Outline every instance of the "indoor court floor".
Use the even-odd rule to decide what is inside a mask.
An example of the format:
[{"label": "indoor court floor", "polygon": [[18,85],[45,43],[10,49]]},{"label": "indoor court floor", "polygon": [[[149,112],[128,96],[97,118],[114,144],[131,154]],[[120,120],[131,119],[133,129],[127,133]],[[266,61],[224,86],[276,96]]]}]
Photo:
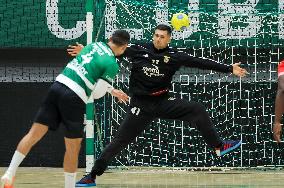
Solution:
[{"label": "indoor court floor", "polygon": [[[257,170],[237,170],[215,171],[202,171],[158,170],[154,169],[150,170],[139,170],[135,169],[133,170],[109,170],[104,175],[97,178],[97,188],[284,188],[284,170],[269,170],[265,171]],[[15,188],[64,188],[64,177],[61,168],[29,168],[21,167],[17,174]],[[79,173],[76,175],[78,180],[84,173],[84,169],[79,169]],[[6,168],[1,167],[0,170],[1,176]]]}]

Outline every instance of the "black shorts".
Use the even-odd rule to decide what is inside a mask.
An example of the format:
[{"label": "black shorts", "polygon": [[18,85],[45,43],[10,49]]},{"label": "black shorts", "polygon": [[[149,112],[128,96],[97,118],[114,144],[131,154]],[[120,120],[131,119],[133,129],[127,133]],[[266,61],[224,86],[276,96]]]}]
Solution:
[{"label": "black shorts", "polygon": [[54,82],[48,91],[47,95],[40,107],[38,111],[34,120],[35,123],[39,123],[48,126],[50,130],[57,130],[61,122],[65,128],[65,137],[70,138],[84,138],[84,115],[86,110],[86,106],[82,99],[74,92],[66,86],[58,82]]}]

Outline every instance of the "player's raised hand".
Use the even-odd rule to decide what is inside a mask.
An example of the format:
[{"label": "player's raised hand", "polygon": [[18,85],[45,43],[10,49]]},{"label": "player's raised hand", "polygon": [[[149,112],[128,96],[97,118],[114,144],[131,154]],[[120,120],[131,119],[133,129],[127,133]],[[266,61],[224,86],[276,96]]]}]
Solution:
[{"label": "player's raised hand", "polygon": [[77,42],[76,41],[76,45],[69,45],[67,51],[69,55],[74,56],[78,55],[80,52],[84,47],[83,45]]},{"label": "player's raised hand", "polygon": [[232,65],[233,67],[233,74],[237,76],[242,77],[247,76],[245,75],[249,74],[246,70],[246,69],[240,67],[240,64],[242,63],[236,63]]},{"label": "player's raised hand", "polygon": [[276,142],[279,143],[281,142],[281,138],[282,128],[282,124],[278,123],[274,123],[273,128],[273,136]]},{"label": "player's raised hand", "polygon": [[122,91],[121,90],[113,89],[111,93],[112,96],[116,97],[119,101],[120,103],[123,102],[126,104],[126,102],[130,101],[129,100],[129,96],[125,93]]}]

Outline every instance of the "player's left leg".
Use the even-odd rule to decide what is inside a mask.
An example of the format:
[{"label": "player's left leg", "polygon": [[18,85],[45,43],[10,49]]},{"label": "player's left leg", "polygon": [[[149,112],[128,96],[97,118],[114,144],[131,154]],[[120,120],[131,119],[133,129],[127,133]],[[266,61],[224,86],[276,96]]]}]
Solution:
[{"label": "player's left leg", "polygon": [[65,177],[65,188],[73,188],[75,187],[76,177],[76,173],[78,165],[78,158],[80,150],[82,139],[83,138],[73,138],[73,139],[65,137],[65,145],[66,149],[64,157],[64,161],[63,165]]},{"label": "player's left leg", "polygon": [[58,103],[58,108],[60,112],[63,126],[64,125],[65,130],[64,134],[65,136],[65,143],[66,149],[64,157],[64,163],[63,163],[65,178],[65,188],[74,188],[76,180],[76,173],[78,165],[78,158],[81,146],[82,139],[84,136],[84,115],[86,111],[86,106],[84,102],[80,99],[78,95],[68,88],[64,86],[64,92],[61,97]]},{"label": "player's left leg", "polygon": [[76,183],[76,187],[88,187],[96,185],[96,176],[102,175],[105,171],[110,161],[118,154],[129,144],[135,140],[135,138],[145,130],[155,117],[153,112],[149,110],[149,102],[142,101],[138,100],[144,105],[133,104],[134,99],[132,99],[131,107],[127,111],[127,113],[116,134],[112,140],[103,150],[100,156],[96,161],[92,170],[88,175],[84,176],[81,180]]},{"label": "player's left leg", "polygon": [[216,153],[219,157],[233,150],[241,145],[240,139],[235,141],[227,140],[222,141],[219,136],[204,106],[198,102],[188,101],[184,99],[167,98],[161,103],[161,107],[159,112],[161,118],[170,119],[176,119],[193,123],[200,132],[204,139],[207,144],[211,147],[216,149]]}]

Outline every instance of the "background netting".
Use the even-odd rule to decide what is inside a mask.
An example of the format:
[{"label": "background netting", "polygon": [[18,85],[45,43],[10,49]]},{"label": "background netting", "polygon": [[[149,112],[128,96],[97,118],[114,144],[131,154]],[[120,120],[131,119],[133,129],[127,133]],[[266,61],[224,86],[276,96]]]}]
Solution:
[{"label": "background netting", "polygon": [[[216,72],[185,68],[180,70],[173,79],[171,92],[173,96],[200,102],[206,106],[219,133],[223,139],[241,139],[243,143],[240,149],[220,159],[216,158],[211,149],[207,147],[198,131],[191,125],[186,122],[158,119],[131,144],[114,160],[113,165],[119,165],[184,167],[219,166],[246,167],[269,165],[282,165],[284,161],[280,158],[283,153],[272,140],[271,129],[274,115],[274,101],[276,88],[277,70],[277,64],[283,57],[283,40],[279,39],[278,27],[279,21],[279,12],[272,1],[259,1],[253,10],[245,11],[245,5],[241,6],[240,1],[228,2],[235,4],[232,9],[228,8],[226,1],[219,3],[211,1],[197,1],[132,1],[106,1],[106,21],[102,24],[107,24],[106,35],[114,28],[121,28],[128,29],[132,34],[132,42],[146,42],[151,40],[154,27],[159,23],[167,23],[173,13],[182,11],[189,14],[191,21],[191,27],[183,32],[174,31],[171,45],[180,48],[194,56],[210,58],[228,64],[239,62],[251,73],[245,78],[240,79],[231,75],[216,73]],[[125,116],[127,107],[105,97],[103,106],[99,101],[97,106],[101,129],[103,133],[103,141],[106,145],[111,139]],[[126,91],[128,88],[130,63],[126,61],[122,63],[122,73],[117,79],[114,86]],[[113,107],[105,114],[101,114],[99,110],[106,111],[109,104]],[[97,157],[100,152],[98,139],[96,143]],[[114,17],[118,18],[110,24],[109,20]],[[229,28],[225,28],[229,21]]]},{"label": "background netting", "polygon": [[[172,14],[182,11],[190,16],[191,22],[190,28],[183,32],[174,32],[171,45],[180,48],[195,56],[209,58],[230,64],[240,61],[250,73],[246,78],[240,79],[230,75],[194,69],[182,69],[175,75],[171,92],[173,96],[180,97],[200,102],[205,105],[221,137],[225,139],[242,139],[243,143],[241,148],[221,160],[215,157],[193,126],[185,122],[157,120],[113,161],[112,165],[197,167],[204,166],[220,166],[251,167],[265,165],[283,165],[283,150],[272,141],[271,128],[274,116],[274,101],[276,89],[277,69],[278,62],[283,59],[283,42],[284,35],[283,18],[284,0],[266,0],[136,0],[96,0],[94,8],[94,36],[96,40],[104,40],[116,29],[128,29],[132,37],[131,42],[149,42],[152,38],[153,28],[159,23],[167,23]],[[0,42],[1,48],[64,48],[68,45],[77,41],[85,44],[86,39],[84,22],[86,13],[85,8],[86,0],[49,0],[41,2],[32,0],[18,1],[2,0],[0,4]],[[3,61],[0,68],[1,82],[52,82],[61,69],[63,65],[55,63],[53,59],[37,58],[28,61],[21,58],[20,64],[13,65],[11,60]],[[126,106],[119,104],[107,96],[97,102],[97,109],[98,123],[102,132],[103,146],[109,142],[125,116]],[[122,65],[121,75],[117,77],[114,86],[128,91],[129,62],[124,61]],[[95,145],[97,158],[101,151],[100,140],[96,139]],[[47,65],[38,65],[42,61]],[[49,57],[55,57],[53,52]],[[33,63],[32,67],[26,64]]]}]

